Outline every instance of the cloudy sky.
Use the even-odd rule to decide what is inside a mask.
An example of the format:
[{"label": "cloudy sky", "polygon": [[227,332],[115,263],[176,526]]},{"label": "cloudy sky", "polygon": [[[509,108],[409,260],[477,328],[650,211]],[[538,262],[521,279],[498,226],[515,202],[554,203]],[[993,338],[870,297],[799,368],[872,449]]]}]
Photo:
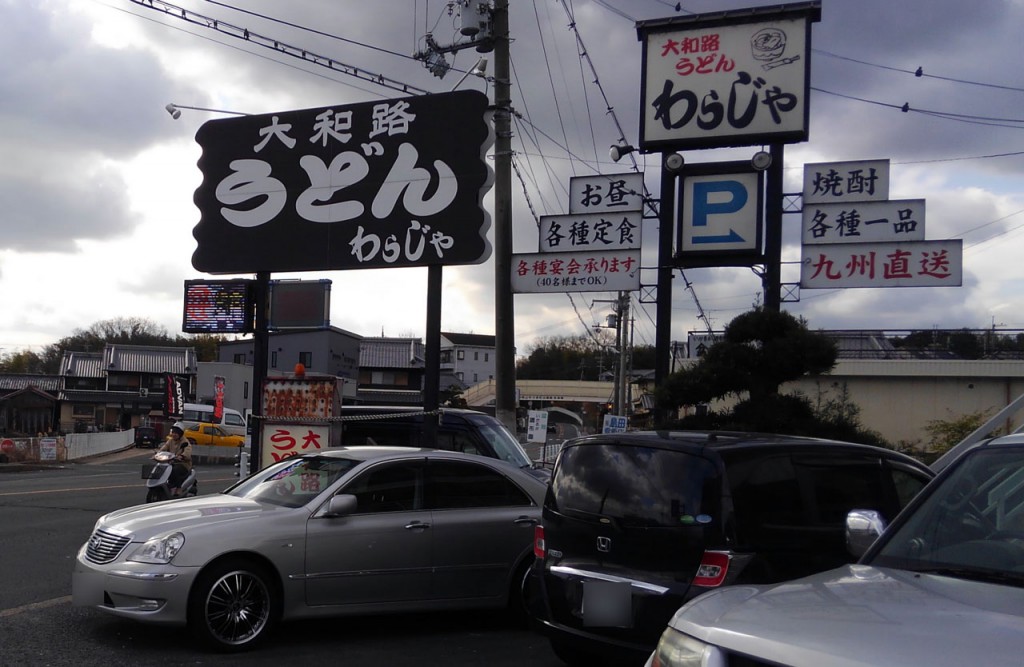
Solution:
[{"label": "cloudy sky", "polygon": [[[199,213],[192,196],[202,180],[195,134],[203,123],[226,115],[185,109],[175,121],[164,108],[168,104],[257,113],[374,101],[400,96],[393,90],[302,61],[129,0],[0,0],[0,302],[0,354],[38,348],[100,320],[123,316],[149,318],[174,334],[181,331],[183,280],[216,277],[195,271],[191,262]],[[927,199],[927,239],[963,239],[963,287],[942,288],[807,290],[783,308],[827,329],[1024,328],[1020,294],[1024,293],[1024,89],[1019,28],[1024,22],[1023,0],[822,0],[822,20],[813,27],[809,142],[786,146],[786,192],[798,192],[804,163],[887,158],[891,161],[890,199]],[[631,144],[639,140],[641,52],[634,21],[768,4],[754,1],[692,0],[680,4],[659,0],[511,0],[514,127],[514,253],[537,252],[536,216],[566,213],[569,177],[623,171],[606,154],[622,133]],[[438,79],[410,55],[423,48],[426,32],[443,45],[458,38],[452,4],[436,0],[290,0],[176,0],[190,18],[208,17],[430,92],[448,92],[480,56],[471,48],[448,58],[455,69]],[[331,324],[365,336],[425,334],[426,269],[274,274],[273,278],[331,278]],[[689,270],[674,283],[672,339],[703,329],[696,301],[717,330],[762,299],[760,281],[748,268]],[[610,293],[515,296],[516,343],[521,355],[540,337],[582,334],[608,314]],[[494,334],[493,258],[481,265],[444,268],[443,330]],[[800,217],[788,215],[784,223],[783,282],[799,281]],[[636,343],[654,343],[654,307],[634,295]],[[750,157],[752,149],[686,152],[687,163]],[[639,155],[638,164],[652,193],[658,193],[659,157]],[[486,81],[470,76],[459,86],[494,93]],[[657,228],[647,221],[643,235],[653,240]],[[655,258],[648,242],[643,265]]]}]

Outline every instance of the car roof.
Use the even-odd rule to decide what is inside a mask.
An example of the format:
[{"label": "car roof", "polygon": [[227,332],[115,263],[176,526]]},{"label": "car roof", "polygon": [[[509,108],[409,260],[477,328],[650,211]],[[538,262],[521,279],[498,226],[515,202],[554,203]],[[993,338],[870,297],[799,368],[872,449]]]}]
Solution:
[{"label": "car roof", "polygon": [[792,450],[808,450],[839,446],[851,450],[860,450],[889,456],[913,463],[920,467],[926,467],[910,456],[878,446],[830,439],[769,433],[726,431],[633,431],[613,434],[596,434],[566,441],[562,447],[594,445],[611,442],[629,445],[652,446],[691,452],[709,449],[724,454],[752,449],[774,448]]},{"label": "car roof", "polygon": [[[392,405],[387,406],[371,405],[343,405],[341,409],[343,413],[346,412],[353,412],[373,414],[409,413],[415,415],[424,414],[426,410],[421,406],[409,405],[410,406]],[[440,407],[436,409],[442,413],[479,415],[487,413],[476,410],[463,408],[444,407]]]},{"label": "car roof", "polygon": [[433,458],[449,458],[477,462],[494,463],[507,465],[514,470],[518,467],[497,459],[447,450],[431,448],[422,448],[399,446],[371,445],[373,446],[347,446],[331,447],[301,455],[307,457],[322,456],[332,458],[345,458],[362,461],[395,458],[406,458],[414,456],[429,456]]}]

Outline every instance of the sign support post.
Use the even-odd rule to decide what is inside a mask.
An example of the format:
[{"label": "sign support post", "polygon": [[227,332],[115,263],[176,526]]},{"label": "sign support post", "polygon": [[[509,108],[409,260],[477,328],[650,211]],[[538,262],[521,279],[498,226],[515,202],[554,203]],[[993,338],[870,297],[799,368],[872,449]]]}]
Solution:
[{"label": "sign support post", "polygon": [[[252,389],[252,412],[248,429],[251,445],[250,466],[255,466],[254,472],[260,468],[261,454],[262,421],[257,417],[262,416],[262,389],[266,376],[267,362],[269,355],[269,320],[268,316],[270,272],[263,271],[256,273],[255,298],[254,349]],[[246,470],[239,470],[240,477],[245,477]]]},{"label": "sign support post", "polygon": [[781,308],[781,263],[783,203],[783,178],[784,144],[773,142],[770,146],[771,164],[766,172],[765,201],[765,271],[762,279],[764,292],[764,306],[766,311],[779,312]]},{"label": "sign support post", "polygon": [[[675,194],[676,190],[675,175],[664,168],[665,161],[670,152],[662,152],[662,163],[660,189],[658,252],[658,260],[655,345],[656,349],[655,374],[655,386],[662,386],[669,374],[670,360],[672,308],[673,249],[675,222]],[[659,411],[655,417],[655,424],[659,423],[663,416]]]}]

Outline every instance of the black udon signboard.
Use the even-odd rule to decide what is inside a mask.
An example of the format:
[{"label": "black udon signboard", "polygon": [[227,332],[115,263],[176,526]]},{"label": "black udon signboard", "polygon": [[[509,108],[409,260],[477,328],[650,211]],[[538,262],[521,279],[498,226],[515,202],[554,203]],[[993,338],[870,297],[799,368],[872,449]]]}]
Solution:
[{"label": "black udon signboard", "polygon": [[204,180],[193,196],[202,216],[193,233],[199,245],[192,259],[196,270],[213,273],[277,272],[482,263],[491,253],[486,234],[490,221],[481,201],[493,177],[484,157],[492,138],[487,114],[488,98],[476,90],[449,93],[215,120],[205,123],[195,136],[203,151],[199,164]]}]

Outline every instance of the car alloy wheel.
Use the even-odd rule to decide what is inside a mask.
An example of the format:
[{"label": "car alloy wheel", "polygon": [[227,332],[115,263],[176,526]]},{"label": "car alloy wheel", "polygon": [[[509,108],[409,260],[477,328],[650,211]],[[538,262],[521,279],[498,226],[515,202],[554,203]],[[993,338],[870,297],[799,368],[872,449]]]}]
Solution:
[{"label": "car alloy wheel", "polygon": [[201,640],[221,650],[234,651],[250,648],[263,638],[273,624],[276,603],[269,579],[260,566],[246,563],[225,563],[205,572],[193,591],[189,606],[188,623],[192,630]]}]

